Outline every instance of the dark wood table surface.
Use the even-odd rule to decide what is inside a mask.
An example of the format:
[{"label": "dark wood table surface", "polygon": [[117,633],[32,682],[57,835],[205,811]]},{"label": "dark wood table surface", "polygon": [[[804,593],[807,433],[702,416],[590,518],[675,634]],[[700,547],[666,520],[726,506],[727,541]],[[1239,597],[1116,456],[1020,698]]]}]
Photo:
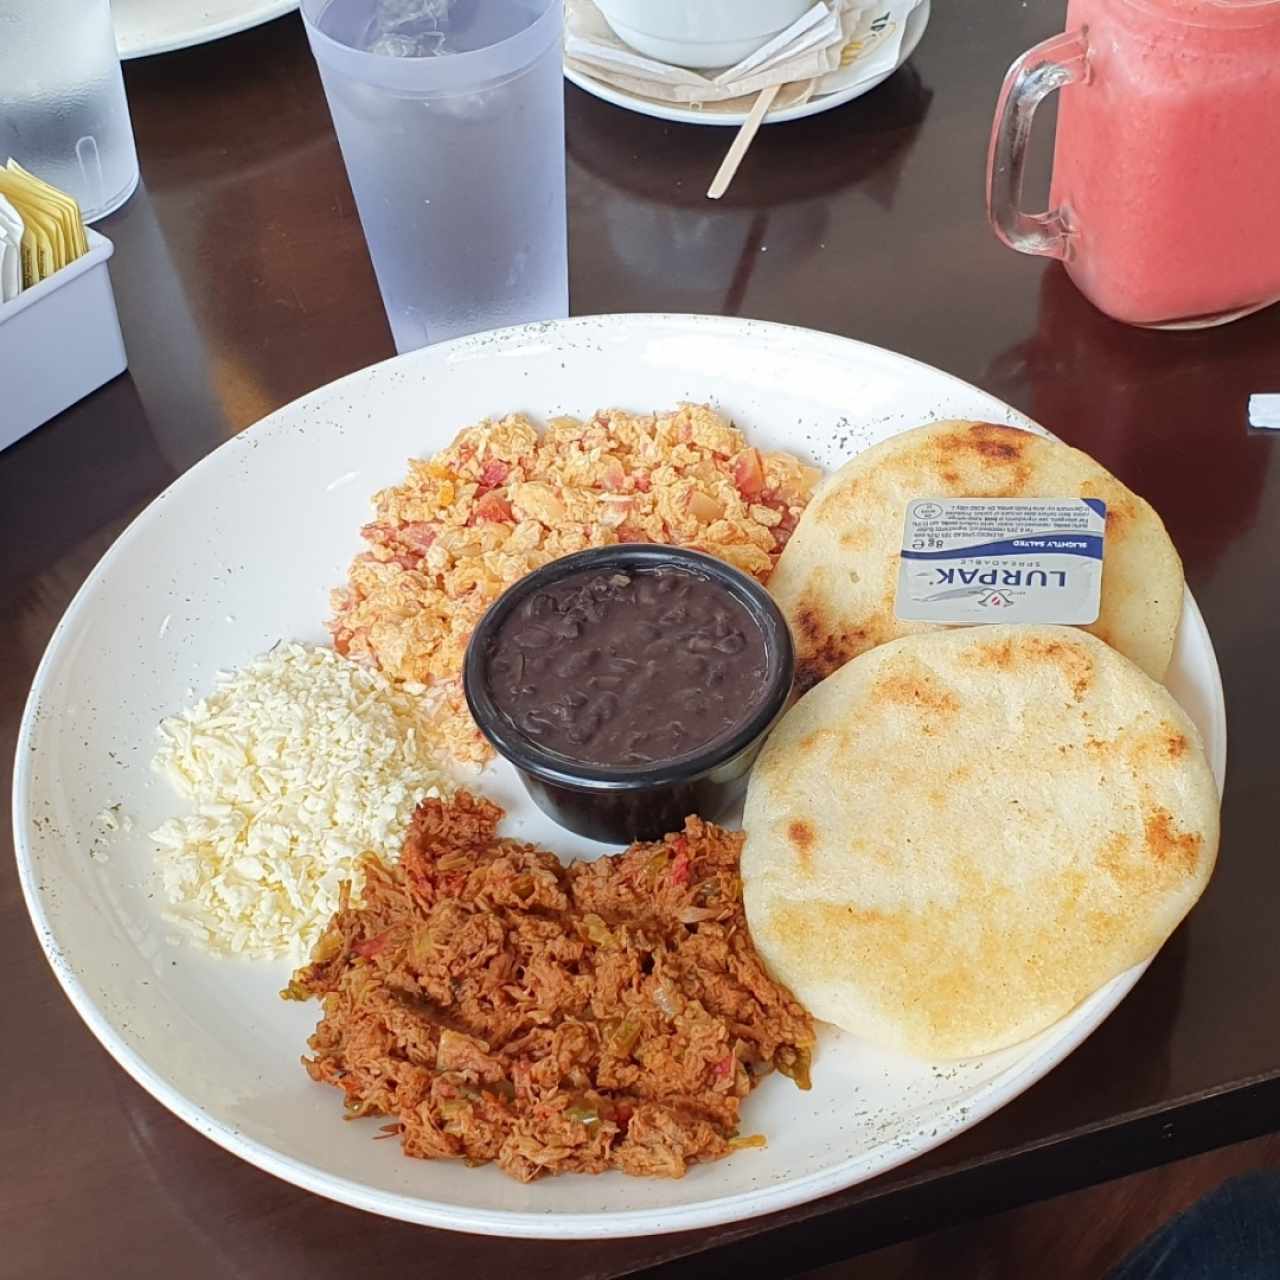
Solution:
[{"label": "dark wood table surface", "polygon": [[[913,62],[867,98],[819,118],[763,130],[728,198],[714,206],[701,196],[731,135],[717,129],[663,125],[567,90],[573,309],[580,313],[663,310],[752,315],[852,335],[930,362],[1001,396],[1096,456],[1148,497],[1165,517],[1218,647],[1229,707],[1230,757],[1221,863],[1207,895],[1120,1008],[1073,1057],[1006,1109],[935,1152],[875,1182],[772,1218],[684,1236],[557,1244],[486,1240],[385,1221],[323,1201],[250,1168],[185,1127],[125,1076],[83,1027],[55,984],[26,919],[11,858],[0,865],[0,1050],[5,1087],[0,1112],[0,1276],[349,1278],[369,1274],[553,1277],[617,1276],[663,1265],[674,1273],[787,1275],[891,1240],[1280,1127],[1280,976],[1276,726],[1280,724],[1280,438],[1246,428],[1247,394],[1280,388],[1280,306],[1217,331],[1165,335],[1122,328],[1092,310],[1056,267],[999,248],[983,220],[983,165],[993,98],[1008,62],[1062,21],[1060,4],[942,0]],[[149,498],[230,435],[312,388],[393,352],[321,90],[296,15],[214,45],[130,64],[126,71],[145,185],[102,229],[117,245],[111,271],[130,355],[130,372],[0,456],[0,753],[10,759],[28,683],[54,624],[97,558]]]}]

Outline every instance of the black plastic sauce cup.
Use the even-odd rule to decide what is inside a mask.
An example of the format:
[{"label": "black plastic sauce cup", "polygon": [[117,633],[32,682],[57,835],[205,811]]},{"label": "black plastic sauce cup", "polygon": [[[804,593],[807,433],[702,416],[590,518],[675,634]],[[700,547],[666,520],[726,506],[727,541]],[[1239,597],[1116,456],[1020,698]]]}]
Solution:
[{"label": "black plastic sauce cup", "polygon": [[[749,771],[768,734],[789,701],[794,677],[794,649],[786,622],[770,595],[756,580],[720,560],[700,552],[652,544],[623,544],[581,552],[556,560],[515,583],[490,608],[476,628],[469,643],[464,666],[464,689],[472,717],[495,750],[517,769],[531,798],[552,820],[584,837],[620,844],[653,839],[681,829],[687,816],[694,814],[712,821],[726,814],[742,796]],[[562,579],[582,572],[651,571],[665,568],[681,570],[720,585],[741,604],[764,637],[768,665],[764,690],[736,733],[677,759],[634,767],[592,765],[544,748],[514,725],[496,706],[490,688],[489,661],[493,639],[509,613],[533,594]]]}]

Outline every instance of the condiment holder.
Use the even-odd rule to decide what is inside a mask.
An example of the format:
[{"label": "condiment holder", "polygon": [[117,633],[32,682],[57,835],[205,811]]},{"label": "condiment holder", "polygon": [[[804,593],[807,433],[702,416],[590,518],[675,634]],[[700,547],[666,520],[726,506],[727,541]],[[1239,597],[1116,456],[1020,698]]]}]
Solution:
[{"label": "condiment holder", "polygon": [[[794,647],[787,623],[769,593],[753,578],[718,559],[690,549],[646,544],[621,544],[581,552],[558,559],[520,580],[495,602],[474,630],[465,659],[464,684],[469,710],[492,747],[515,768],[534,803],[556,822],[581,836],[619,844],[656,838],[681,828],[689,813],[713,820],[722,817],[742,798],[751,766],[791,696],[795,669]],[[586,572],[635,574],[670,569],[710,582],[737,602],[759,630],[768,660],[765,682],[733,733],[682,756],[631,766],[600,765],[549,750],[506,719],[494,696],[488,665],[494,638],[513,611],[557,581]]]},{"label": "condiment holder", "polygon": [[7,447],[127,369],[127,360],[107,264],[115,248],[110,240],[87,228],[88,252],[9,302],[0,304],[0,450]]}]

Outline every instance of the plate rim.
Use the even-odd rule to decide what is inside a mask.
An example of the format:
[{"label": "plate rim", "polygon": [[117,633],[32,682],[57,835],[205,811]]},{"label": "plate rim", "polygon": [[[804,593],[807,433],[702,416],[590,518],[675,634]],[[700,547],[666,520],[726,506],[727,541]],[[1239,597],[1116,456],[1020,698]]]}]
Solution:
[{"label": "plate rim", "polygon": [[[13,840],[23,898],[43,952],[61,988],[91,1033],[130,1077],[173,1114],[219,1146],[265,1172],[325,1198],[386,1217],[447,1230],[525,1239],[605,1239],[698,1230],[779,1212],[852,1187],[920,1156],[993,1114],[1061,1063],[1114,1011],[1148,967],[1150,959],[1117,976],[1066,1016],[1078,1019],[1057,1042],[994,1077],[978,1094],[955,1100],[910,1131],[824,1169],[782,1183],[700,1200],[688,1206],[595,1213],[566,1213],[476,1209],[370,1187],[362,1182],[328,1173],[247,1136],[213,1116],[158,1074],[121,1038],[62,954],[38,888],[29,831],[31,822],[30,787],[34,753],[31,744],[45,682],[67,636],[111,560],[139,533],[152,506],[178,492],[222,450],[249,443],[283,414],[291,414],[378,369],[477,347],[517,344],[555,332],[612,327],[644,329],[685,324],[730,334],[764,331],[779,338],[842,346],[852,343],[873,357],[913,365],[1004,405],[1011,418],[1045,431],[1025,414],[972,384],[915,358],[861,340],[794,325],[738,317],[661,313],[623,313],[534,323],[472,335],[384,360],[341,376],[276,409],[228,439],[171,482],[134,517],[90,570],[54,629],[34,674],[18,730],[12,788]],[[1221,671],[1213,640],[1193,594],[1184,587],[1184,616],[1189,613],[1207,642],[1212,676],[1209,686],[1216,749],[1210,761],[1221,793],[1225,774],[1227,730]]]},{"label": "plate rim", "polygon": [[[931,19],[932,0],[921,0],[907,18],[909,29],[905,34],[896,65],[881,75],[829,93],[815,96],[809,100],[767,115],[763,123],[767,125],[783,124],[834,110],[872,91],[902,68],[918,47]],[[712,127],[741,127],[747,119],[748,112],[723,113],[711,116],[688,107],[645,100],[608,85],[585,73],[565,64],[564,77],[584,92],[624,110],[673,123],[682,123]],[[917,26],[910,27],[917,14],[921,18]]]},{"label": "plate rim", "polygon": [[255,0],[246,0],[245,11],[239,15],[195,26],[187,34],[124,44],[118,18],[116,32],[118,50],[122,61],[148,57],[194,47],[233,35],[283,16],[299,7],[299,0]]}]

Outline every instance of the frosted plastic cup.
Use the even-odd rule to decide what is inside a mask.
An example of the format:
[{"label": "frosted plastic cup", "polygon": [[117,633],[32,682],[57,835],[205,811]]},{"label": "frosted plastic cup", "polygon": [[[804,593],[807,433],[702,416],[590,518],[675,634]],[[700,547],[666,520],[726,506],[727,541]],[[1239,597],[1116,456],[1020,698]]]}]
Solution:
[{"label": "frosted plastic cup", "polygon": [[[487,329],[568,315],[562,20],[562,0],[302,0],[301,8],[398,351]],[[429,43],[435,56],[400,56],[368,49],[411,50],[422,42],[420,23],[383,23],[383,16],[416,8],[443,12]]]},{"label": "frosted plastic cup", "polygon": [[0,166],[10,157],[43,180],[69,193],[78,203],[86,222],[93,222],[120,207],[134,191],[139,179],[137,156],[108,0],[0,0]]}]

